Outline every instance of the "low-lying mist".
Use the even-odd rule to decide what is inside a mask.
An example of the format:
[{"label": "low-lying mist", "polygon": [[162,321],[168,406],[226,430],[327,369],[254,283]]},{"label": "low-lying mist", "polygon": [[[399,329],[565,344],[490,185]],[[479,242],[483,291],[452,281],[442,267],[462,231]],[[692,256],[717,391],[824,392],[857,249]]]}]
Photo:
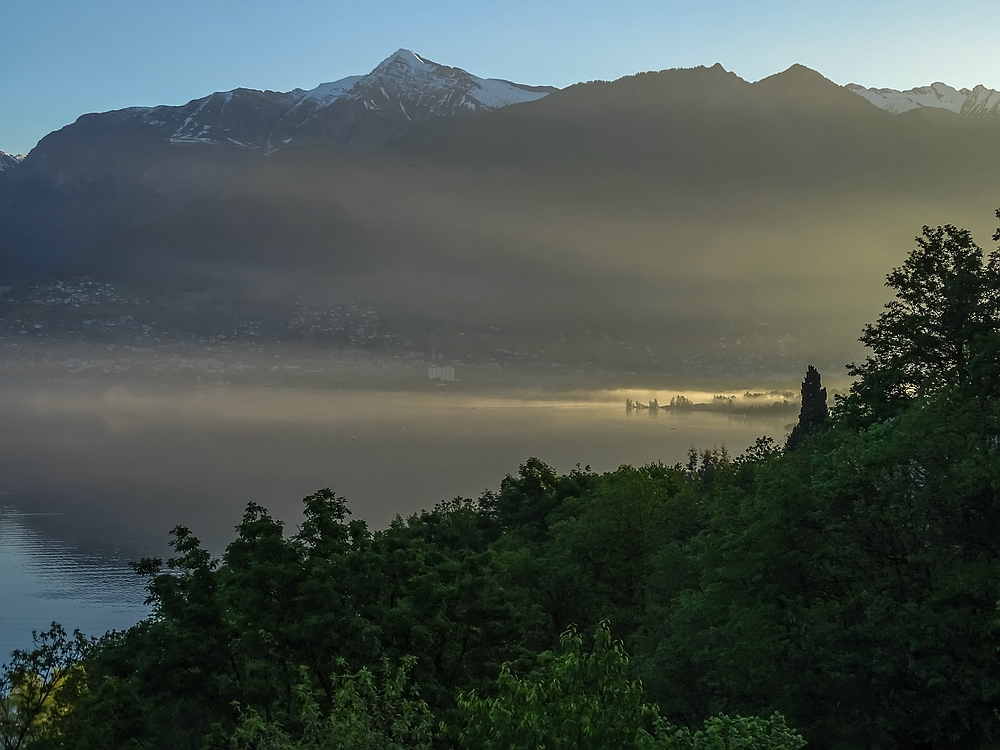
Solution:
[{"label": "low-lying mist", "polygon": [[[901,262],[923,224],[951,223],[972,228],[984,241],[990,236],[992,211],[1000,200],[975,173],[966,185],[955,185],[956,175],[925,174],[922,181],[870,185],[865,172],[853,183],[816,181],[797,190],[777,179],[731,181],[723,177],[687,188],[666,171],[659,183],[647,173],[630,185],[604,181],[621,173],[593,175],[574,185],[566,172],[443,166],[428,157],[416,164],[373,158],[362,161],[312,152],[280,156],[236,187],[160,223],[123,236],[109,248],[108,274],[152,285],[167,294],[190,290],[262,304],[299,297],[368,306],[395,324],[416,349],[431,350],[427,337],[492,331],[492,349],[560,350],[565,361],[595,360],[614,368],[616,357],[586,339],[590,334],[649,347],[659,368],[669,371],[690,356],[716,355],[719,340],[783,339],[807,360],[852,359],[861,327],[876,316],[885,300],[884,275]],[[454,345],[446,356],[470,354]]]},{"label": "low-lying mist", "polygon": [[681,462],[692,445],[703,448],[724,444],[737,454],[764,434],[781,438],[796,414],[787,410],[754,416],[688,411],[625,414],[624,398],[669,400],[671,392],[631,391],[569,394],[564,398],[463,395],[444,391],[428,393],[288,390],[252,388],[105,386],[67,381],[5,389],[0,396],[0,412],[6,428],[0,437],[0,465],[5,503],[23,510],[58,514],[39,519],[51,533],[80,541],[85,546],[163,552],[170,527],[186,524],[216,552],[229,540],[247,502],[256,501],[293,525],[298,520],[301,497],[327,485],[346,497],[355,515],[378,527],[457,495],[473,496],[498,487],[501,479],[533,455],[566,472],[577,464],[608,471],[623,463]]}]

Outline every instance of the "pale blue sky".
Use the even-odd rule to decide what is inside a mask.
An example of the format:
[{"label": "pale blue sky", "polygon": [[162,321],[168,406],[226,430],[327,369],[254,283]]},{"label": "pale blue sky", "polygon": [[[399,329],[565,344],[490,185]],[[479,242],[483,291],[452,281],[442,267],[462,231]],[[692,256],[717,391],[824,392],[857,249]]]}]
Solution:
[{"label": "pale blue sky", "polygon": [[501,77],[525,83],[565,86],[582,80],[611,79],[640,71],[721,63],[747,80],[757,80],[799,62],[838,82],[905,88],[940,80],[959,87],[980,83],[1000,89],[1000,15],[995,2],[858,1],[744,2],[737,0],[619,0],[613,3],[590,0],[467,0],[320,2],[313,0],[0,0],[0,150],[26,153],[43,135],[76,119],[80,114],[134,105],[179,104],[211,92],[239,86],[287,90],[366,72],[401,46],[431,59],[487,77]]}]

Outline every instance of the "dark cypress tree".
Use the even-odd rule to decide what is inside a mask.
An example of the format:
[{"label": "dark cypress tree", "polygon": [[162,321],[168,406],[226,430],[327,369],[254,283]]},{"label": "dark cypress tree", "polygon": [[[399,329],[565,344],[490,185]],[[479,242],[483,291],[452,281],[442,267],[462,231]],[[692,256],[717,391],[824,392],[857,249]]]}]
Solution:
[{"label": "dark cypress tree", "polygon": [[801,388],[801,407],[798,421],[788,438],[787,447],[792,449],[801,442],[805,435],[825,422],[828,414],[826,389],[821,386],[821,375],[811,364],[807,370]]}]

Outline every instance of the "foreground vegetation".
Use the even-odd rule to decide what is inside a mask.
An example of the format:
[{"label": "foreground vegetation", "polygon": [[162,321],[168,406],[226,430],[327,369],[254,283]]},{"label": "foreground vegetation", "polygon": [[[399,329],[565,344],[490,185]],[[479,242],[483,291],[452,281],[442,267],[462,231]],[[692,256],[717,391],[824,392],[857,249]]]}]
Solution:
[{"label": "foreground vegetation", "polygon": [[904,265],[888,276],[897,297],[862,335],[872,354],[851,370],[857,383],[827,416],[817,373],[806,376],[800,421],[786,447],[765,439],[734,460],[721,448],[692,453],[686,465],[626,467],[602,475],[580,468],[562,476],[535,458],[478,500],[457,499],[373,532],[329,489],[305,498],[303,524],[291,535],[261,507],[251,504],[222,558],[214,561],[185,527],[172,531],[173,558],[142,560],[135,569],[149,579],[151,618],[92,644],[53,628],[4,672],[0,724],[5,748],[678,748],[788,748],[879,748],[982,747],[1000,739],[1000,500],[1000,257],[983,253],[963,229],[928,227]]}]

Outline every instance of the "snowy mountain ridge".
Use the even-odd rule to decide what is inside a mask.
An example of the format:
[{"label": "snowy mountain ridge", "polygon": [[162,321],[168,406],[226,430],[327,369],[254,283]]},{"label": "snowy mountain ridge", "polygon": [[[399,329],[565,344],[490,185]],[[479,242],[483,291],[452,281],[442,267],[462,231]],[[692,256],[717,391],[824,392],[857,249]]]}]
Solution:
[{"label": "snowy mountain ridge", "polygon": [[498,79],[483,79],[464,70],[432,62],[410,50],[400,49],[382,62],[368,75],[349,77],[321,85],[303,95],[275,127],[268,139],[267,151],[272,152],[291,143],[324,143],[333,141],[352,149],[371,148],[404,133],[421,122],[438,117],[493,110],[513,104],[537,100],[556,90],[552,87],[533,87]]},{"label": "snowy mountain ridge", "polygon": [[[376,147],[429,119],[498,109],[507,105],[537,100],[556,90],[552,87],[527,86],[498,79],[483,79],[464,70],[434,63],[409,50],[400,49],[365,75],[350,76],[306,90],[279,92],[241,88],[211,94],[179,106],[136,107],[82,116],[78,122],[157,130],[172,144],[206,144],[271,153],[291,144],[307,143],[339,146],[358,150]],[[4,161],[0,169],[11,167]]]},{"label": "snowy mountain ridge", "polygon": [[867,88],[857,84],[848,84],[846,88],[863,97],[877,107],[893,114],[898,114],[920,108],[941,108],[963,115],[980,118],[1000,119],[1000,92],[981,85],[970,88],[957,89],[941,82],[935,82],[929,86],[919,87],[903,91],[889,88]]},{"label": "snowy mountain ridge", "polygon": [[425,59],[410,50],[401,49],[381,63],[369,74],[361,78],[344,94],[348,100],[364,100],[366,108],[373,109],[384,105],[393,92],[405,92],[420,105],[429,106],[432,113],[437,113],[446,108],[464,108],[470,111],[491,110],[517,103],[532,101],[543,97],[554,89],[526,86],[499,79],[482,79],[461,69],[438,64]]},{"label": "snowy mountain ridge", "polygon": [[0,172],[15,168],[24,160],[25,156],[24,154],[14,155],[0,150]]},{"label": "snowy mountain ridge", "polygon": [[16,262],[26,269],[39,258],[68,253],[108,237],[126,227],[161,218],[206,195],[245,168],[286,147],[317,147],[327,150],[372,151],[435,118],[468,117],[512,104],[540,99],[556,89],[481,78],[459,68],[439,65],[409,50],[398,50],[368,73],[283,92],[241,88],[213,93],[177,106],[139,106],[85,115],[42,138],[24,159],[0,153],[0,203],[4,213],[0,226],[0,262],[7,248],[35,248],[42,255],[22,254]]}]

